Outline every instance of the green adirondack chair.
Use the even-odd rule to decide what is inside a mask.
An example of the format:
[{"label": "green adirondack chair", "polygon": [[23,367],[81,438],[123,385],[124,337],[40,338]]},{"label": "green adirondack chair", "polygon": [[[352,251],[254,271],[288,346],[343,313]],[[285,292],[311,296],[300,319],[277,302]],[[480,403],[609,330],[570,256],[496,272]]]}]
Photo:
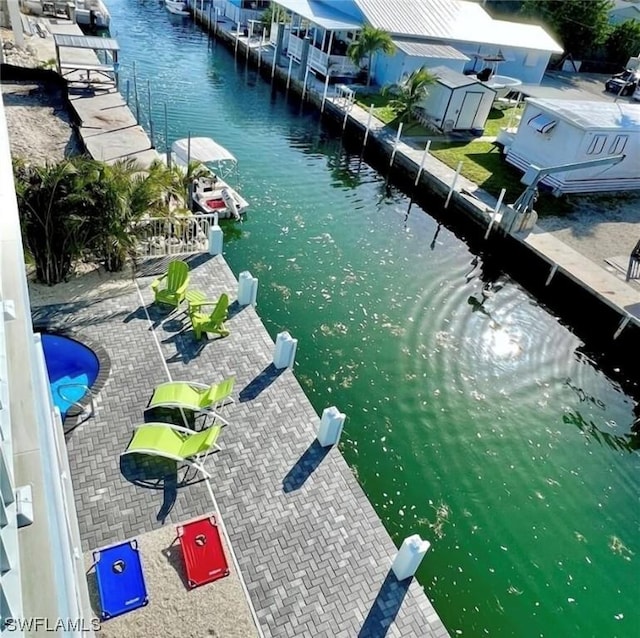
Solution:
[{"label": "green adirondack chair", "polygon": [[172,408],[188,410],[201,414],[212,416],[226,425],[228,422],[217,412],[226,405],[235,401],[231,396],[235,382],[235,377],[231,376],[218,383],[209,385],[192,382],[177,381],[167,382],[156,386],[150,399],[147,408]]},{"label": "green adirondack chair", "polygon": [[200,309],[204,306],[210,305],[214,302],[207,301],[193,304],[190,305],[190,318],[196,339],[200,339],[203,333],[214,333],[224,337],[230,334],[230,331],[226,328],[225,323],[228,315],[229,299],[227,294],[223,292],[218,300],[212,312],[207,314]]},{"label": "green adirondack chair", "polygon": [[166,304],[176,307],[185,299],[185,295],[190,278],[188,265],[182,261],[172,261],[169,264],[167,273],[155,280],[151,285],[155,298],[155,302]]},{"label": "green adirondack chair", "polygon": [[221,432],[222,426],[216,425],[198,432],[179,426],[162,423],[149,423],[140,426],[136,426],[134,435],[127,448],[120,456],[135,453],[162,457],[189,464],[201,472],[205,477],[210,478],[210,473],[204,468],[204,463],[210,454],[220,449],[216,442]]}]

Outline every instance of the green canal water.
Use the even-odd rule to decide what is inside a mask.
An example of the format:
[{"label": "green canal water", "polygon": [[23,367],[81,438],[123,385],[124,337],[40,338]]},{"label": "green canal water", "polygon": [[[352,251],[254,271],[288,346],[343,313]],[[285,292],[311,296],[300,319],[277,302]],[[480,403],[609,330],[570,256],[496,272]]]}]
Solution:
[{"label": "green canal water", "polygon": [[135,60],[143,118],[149,117],[145,89],[150,82],[156,143],[163,149],[165,103],[170,138],[198,135],[212,136],[235,153],[240,163],[240,189],[252,206],[245,222],[226,229],[225,256],[236,274],[246,269],[259,278],[259,313],[273,337],[285,328],[299,339],[296,373],[317,411],[334,404],[348,415],[341,450],[395,542],[416,532],[433,544],[417,576],[453,636],[622,638],[640,635],[639,526],[640,454],[631,430],[636,402],[582,354],[582,342],[516,283],[474,254],[466,243],[414,204],[408,215],[409,199],[324,130],[317,115],[275,90],[221,44],[213,44],[188,19],[171,16],[157,1],[110,0],[112,31],[121,44],[123,91]]}]

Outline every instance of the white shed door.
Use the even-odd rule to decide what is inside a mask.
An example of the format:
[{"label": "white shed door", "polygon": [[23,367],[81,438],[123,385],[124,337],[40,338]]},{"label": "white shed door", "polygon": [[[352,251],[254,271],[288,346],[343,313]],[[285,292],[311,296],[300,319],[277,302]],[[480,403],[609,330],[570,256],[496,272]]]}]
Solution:
[{"label": "white shed door", "polygon": [[482,100],[483,92],[466,92],[458,116],[454,129],[472,129],[474,126],[474,121]]}]

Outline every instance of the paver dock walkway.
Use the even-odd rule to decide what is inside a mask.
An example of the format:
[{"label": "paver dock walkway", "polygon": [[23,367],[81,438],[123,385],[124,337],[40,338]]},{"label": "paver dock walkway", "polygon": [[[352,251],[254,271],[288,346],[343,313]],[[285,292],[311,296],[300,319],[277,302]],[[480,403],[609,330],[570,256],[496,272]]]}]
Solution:
[{"label": "paver dock walkway", "polygon": [[[219,440],[223,449],[208,463],[213,475],[212,487],[262,630],[266,636],[444,638],[448,633],[416,580],[397,582],[389,568],[397,550],[337,448],[320,448],[315,438],[319,419],[291,370],[277,371],[272,364],[274,344],[253,308],[232,305],[228,338],[196,342],[184,311],[168,312],[153,305],[149,285],[167,262],[144,262],[135,282],[113,296],[95,297],[82,302],[36,308],[34,321],[79,331],[79,337],[101,344],[112,362],[109,376],[97,399],[97,414],[70,433],[68,447],[84,551],[211,512],[213,503],[200,476],[155,459],[133,456],[118,458],[130,440],[134,424],[143,422],[144,410],[153,387],[169,378],[211,383],[233,374],[236,378],[235,401],[224,414],[231,422]],[[215,298],[224,290],[235,300],[238,282],[222,258],[206,255],[190,258],[192,286]]]}]

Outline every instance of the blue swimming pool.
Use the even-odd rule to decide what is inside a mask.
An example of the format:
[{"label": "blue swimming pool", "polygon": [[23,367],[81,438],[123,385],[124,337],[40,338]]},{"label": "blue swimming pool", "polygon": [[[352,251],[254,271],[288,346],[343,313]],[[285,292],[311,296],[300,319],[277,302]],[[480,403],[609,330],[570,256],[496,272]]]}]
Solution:
[{"label": "blue swimming pool", "polygon": [[80,342],[65,336],[50,334],[42,334],[42,342],[52,395],[54,403],[59,409],[64,420],[70,408],[84,397],[88,390],[95,382],[99,372],[100,364],[97,356],[90,348]]}]

